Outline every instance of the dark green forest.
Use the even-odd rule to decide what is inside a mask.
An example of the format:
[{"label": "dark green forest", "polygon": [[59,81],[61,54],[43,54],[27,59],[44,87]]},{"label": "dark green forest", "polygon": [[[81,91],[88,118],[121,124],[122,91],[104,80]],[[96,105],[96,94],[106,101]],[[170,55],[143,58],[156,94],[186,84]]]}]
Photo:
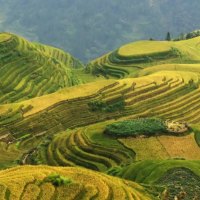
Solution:
[{"label": "dark green forest", "polygon": [[167,31],[171,33],[173,38],[182,33],[186,33],[199,28],[200,8],[199,0],[194,0],[190,1],[186,0],[123,0],[125,1],[117,0],[55,0],[0,0],[0,31],[6,31],[19,34],[33,41],[37,41],[65,49],[85,62],[116,48],[125,43],[137,40],[153,38],[154,39],[165,39]]}]

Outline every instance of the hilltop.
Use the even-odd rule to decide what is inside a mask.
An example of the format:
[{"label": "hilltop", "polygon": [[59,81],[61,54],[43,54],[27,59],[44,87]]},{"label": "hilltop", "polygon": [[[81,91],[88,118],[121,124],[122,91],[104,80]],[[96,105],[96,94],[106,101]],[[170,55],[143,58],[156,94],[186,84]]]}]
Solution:
[{"label": "hilltop", "polygon": [[[195,64],[199,63],[200,57],[199,52],[200,46],[199,48],[200,36],[192,39],[180,41],[141,41],[128,44],[123,46],[118,49],[107,54],[90,62],[87,67],[89,71],[93,74],[98,75],[100,74],[106,77],[118,78],[133,77],[143,76],[142,72],[147,70],[148,72],[149,67],[156,66],[160,66],[160,70],[155,70],[155,72],[166,70],[179,70],[183,71],[181,68],[184,66],[178,64]],[[169,66],[175,66],[174,69],[172,67],[168,68],[168,64],[172,64]],[[190,71],[190,69],[187,70]]]}]

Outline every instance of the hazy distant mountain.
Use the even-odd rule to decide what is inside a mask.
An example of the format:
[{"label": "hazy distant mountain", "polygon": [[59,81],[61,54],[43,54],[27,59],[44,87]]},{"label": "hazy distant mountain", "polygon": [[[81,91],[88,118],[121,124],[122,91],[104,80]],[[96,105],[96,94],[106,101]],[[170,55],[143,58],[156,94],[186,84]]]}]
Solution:
[{"label": "hazy distant mountain", "polygon": [[98,56],[123,44],[134,40],[151,38],[161,39],[165,38],[166,32],[170,31],[175,36],[183,32],[188,32],[199,28],[200,8],[199,0],[159,0],[126,0],[122,1],[118,0],[57,0],[33,0],[0,0],[0,31],[10,31],[24,36],[31,40],[35,40],[63,48],[69,51],[77,57],[85,61]]}]

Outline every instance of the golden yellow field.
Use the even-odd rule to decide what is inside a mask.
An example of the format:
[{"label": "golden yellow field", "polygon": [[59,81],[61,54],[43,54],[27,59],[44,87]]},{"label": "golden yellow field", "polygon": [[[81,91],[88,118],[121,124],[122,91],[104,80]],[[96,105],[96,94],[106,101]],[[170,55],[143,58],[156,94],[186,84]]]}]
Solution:
[{"label": "golden yellow field", "polygon": [[24,106],[30,105],[34,106],[32,107],[34,108],[25,114],[27,116],[33,114],[42,110],[54,104],[64,100],[68,100],[76,98],[86,97],[90,95],[94,94],[99,90],[106,86],[111,84],[115,82],[114,80],[106,80],[108,81],[103,80],[105,81],[101,81],[94,83],[90,83],[72,87],[64,89],[52,94],[41,96],[43,97],[38,97],[28,100],[18,103],[9,104],[1,105],[0,108],[0,112],[2,113],[6,112],[9,108],[17,109],[21,105],[26,105]]},{"label": "golden yellow field", "polygon": [[176,73],[179,73],[179,71],[194,72],[199,73],[200,71],[200,64],[163,64],[161,65],[157,65],[152,67],[146,68],[142,70],[139,72],[139,76],[143,76],[151,74],[156,72],[165,71],[176,71]]},{"label": "golden yellow field", "polygon": [[134,151],[135,151],[137,160],[152,160],[161,159],[178,158],[182,158],[190,160],[196,160],[200,159],[200,149],[197,144],[194,138],[194,134],[190,134],[190,135],[180,137],[170,136],[164,136],[154,137],[144,138],[140,137],[136,138],[129,137],[131,138],[120,139],[120,143],[121,142],[126,146]]},{"label": "golden yellow field", "polygon": [[[81,200],[86,199],[113,200],[111,199],[120,200],[124,200],[130,197],[133,197],[129,199],[147,200],[151,200],[152,196],[141,186],[133,182],[127,181],[100,173],[85,169],[81,168],[73,167],[67,167],[65,168],[61,167],[35,166],[26,166],[22,167],[18,167],[1,171],[0,172],[0,181],[1,185],[0,190],[0,195],[5,196],[7,192],[7,198],[11,200],[16,200],[20,199],[27,200],[35,200],[39,199],[44,200],[56,199],[63,200],[72,200],[76,199]],[[56,186],[52,183],[43,181],[48,175],[56,173],[63,176],[71,180],[71,183],[66,185]]]},{"label": "golden yellow field", "polygon": [[120,143],[121,142],[127,147],[132,149],[136,154],[136,160],[149,160],[162,159],[166,159],[170,158],[170,157],[166,150],[161,144],[158,138],[157,137],[143,138],[142,137],[138,138],[134,138],[130,137],[131,138],[119,139]]},{"label": "golden yellow field", "polygon": [[178,41],[141,41],[135,42],[125,45],[120,48],[119,49],[118,54],[126,57],[131,56],[150,55],[156,53],[161,53],[170,51],[173,48],[175,48],[179,50],[185,58],[189,58],[191,59],[198,60],[200,56],[199,55],[198,51],[199,49],[199,45],[200,37],[196,37],[188,40]]},{"label": "golden yellow field", "polygon": [[184,158],[188,160],[199,160],[200,158],[200,149],[196,142],[194,138],[194,134],[190,134],[190,135],[180,137],[162,136],[158,137],[158,139],[163,146],[166,150],[166,151],[170,156],[172,158]]},{"label": "golden yellow field", "polygon": [[132,84],[135,83],[137,87],[141,87],[145,85],[149,84],[153,82],[160,84],[163,82],[163,78],[175,78],[173,79],[180,78],[184,78],[186,84],[189,80],[193,79],[195,81],[199,80],[198,79],[198,75],[194,73],[181,71],[177,73],[173,71],[160,71],[147,76],[136,78],[128,78],[120,80],[112,80],[114,79],[98,81],[94,83],[90,83],[84,84],[78,86],[74,86],[69,88],[63,89],[57,92],[39,97],[33,98],[29,100],[23,101],[19,103],[16,103],[0,105],[0,113],[2,113],[6,112],[9,108],[16,109],[17,109],[22,105],[26,106],[31,105],[33,108],[29,111],[24,114],[25,117],[31,115],[40,111],[59,102],[61,102],[65,100],[69,100],[77,98],[86,97],[95,94],[101,89],[112,84],[117,82],[120,84],[126,84],[127,86]]},{"label": "golden yellow field", "polygon": [[163,41],[141,41],[137,42],[131,43],[121,47],[119,50],[119,55],[124,56],[131,56],[136,55],[134,56],[142,55],[151,54],[159,52],[159,53],[163,52],[170,51],[172,44],[171,42]]}]

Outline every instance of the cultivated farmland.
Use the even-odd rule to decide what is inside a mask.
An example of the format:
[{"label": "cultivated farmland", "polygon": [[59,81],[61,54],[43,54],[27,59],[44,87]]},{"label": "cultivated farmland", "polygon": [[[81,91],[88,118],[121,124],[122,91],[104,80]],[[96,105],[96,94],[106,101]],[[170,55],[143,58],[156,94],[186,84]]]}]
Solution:
[{"label": "cultivated farmland", "polygon": [[[199,45],[200,37],[182,41],[140,41],[126,45],[88,63],[86,67],[79,61],[68,53],[56,48],[33,42],[9,33],[0,33],[0,40],[0,169],[0,199],[89,199],[120,199],[154,200],[179,198],[180,195],[185,195],[185,199],[189,199],[199,198],[198,183],[200,175],[199,168],[200,150],[199,146],[200,120],[200,49]],[[183,131],[177,132],[166,127],[166,121],[178,126],[183,124]],[[107,135],[106,129],[117,123],[116,130]],[[182,176],[195,181],[188,181],[184,183]]]}]

